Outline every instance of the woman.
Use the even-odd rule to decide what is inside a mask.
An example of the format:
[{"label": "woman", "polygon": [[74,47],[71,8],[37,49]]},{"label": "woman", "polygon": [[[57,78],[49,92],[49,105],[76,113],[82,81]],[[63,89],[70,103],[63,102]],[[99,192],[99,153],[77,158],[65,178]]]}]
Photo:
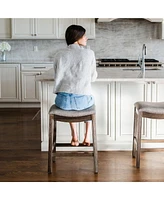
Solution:
[{"label": "woman", "polygon": [[[86,30],[82,26],[76,25],[72,25],[67,28],[65,35],[66,42],[68,46],[64,49],[60,50],[55,54],[54,65],[54,93],[57,94],[55,101],[56,106],[62,109],[67,110],[81,110],[86,109],[90,107],[94,104],[94,99],[91,93],[91,82],[95,81],[97,77],[96,64],[95,56],[93,51],[83,47],[87,45],[87,38],[85,34]],[[76,128],[76,123],[70,123],[71,131],[72,138],[71,143],[72,146],[78,146],[79,144]],[[90,120],[86,122],[86,131],[84,137],[83,145],[91,146],[90,145],[89,135],[91,124]]]}]

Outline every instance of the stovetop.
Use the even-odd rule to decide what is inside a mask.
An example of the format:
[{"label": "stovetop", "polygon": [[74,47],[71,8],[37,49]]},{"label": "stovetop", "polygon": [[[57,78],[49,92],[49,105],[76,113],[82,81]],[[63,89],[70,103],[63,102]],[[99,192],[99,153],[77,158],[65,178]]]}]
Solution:
[{"label": "stovetop", "polygon": [[[116,58],[105,58],[101,59],[97,59],[97,66],[100,67],[130,67],[139,66],[138,64],[138,60],[132,60],[124,58],[114,59]],[[163,64],[158,61],[159,60],[153,59],[147,58],[149,59],[145,59],[145,66],[156,67],[154,66],[161,67],[162,65]]]},{"label": "stovetop", "polygon": [[[138,60],[134,60],[124,59],[120,58],[122,59],[109,59],[111,58],[107,59],[109,58],[103,58],[105,59],[100,59],[101,62],[138,62]],[[160,62],[158,60],[154,59],[145,59],[145,62]]]}]

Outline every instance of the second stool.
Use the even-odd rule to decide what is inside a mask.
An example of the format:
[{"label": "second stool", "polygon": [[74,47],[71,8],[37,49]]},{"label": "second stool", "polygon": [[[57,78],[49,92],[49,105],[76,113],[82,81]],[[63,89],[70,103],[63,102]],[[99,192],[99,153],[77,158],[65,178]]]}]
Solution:
[{"label": "second stool", "polygon": [[140,101],[142,102],[136,102],[134,105],[134,119],[133,136],[133,142],[132,157],[135,158],[136,158],[136,167],[139,168],[140,166],[140,158],[141,142],[141,138],[142,122],[142,118],[159,119],[164,119],[164,102],[144,102]]}]

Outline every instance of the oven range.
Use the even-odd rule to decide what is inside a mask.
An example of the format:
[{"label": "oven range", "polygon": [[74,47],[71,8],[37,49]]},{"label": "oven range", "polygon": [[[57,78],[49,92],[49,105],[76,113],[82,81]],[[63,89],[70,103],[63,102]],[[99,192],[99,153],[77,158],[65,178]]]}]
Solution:
[{"label": "oven range", "polygon": [[[104,59],[97,59],[96,62],[97,63],[97,67],[139,67],[138,62],[138,60],[121,59],[106,58],[102,58]],[[162,63],[155,59],[145,59],[145,66],[148,67],[162,67]]]}]

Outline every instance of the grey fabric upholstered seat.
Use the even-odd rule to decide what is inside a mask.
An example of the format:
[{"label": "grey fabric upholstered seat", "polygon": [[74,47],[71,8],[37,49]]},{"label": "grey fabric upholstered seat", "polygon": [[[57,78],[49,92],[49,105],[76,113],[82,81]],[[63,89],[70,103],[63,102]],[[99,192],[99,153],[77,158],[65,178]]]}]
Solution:
[{"label": "grey fabric upholstered seat", "polygon": [[54,104],[55,105],[52,105],[49,111],[49,114],[54,114],[59,116],[68,117],[79,117],[84,116],[91,115],[95,113],[95,105],[94,105],[91,107],[90,108],[79,111],[67,110],[69,111],[63,110],[59,108]]},{"label": "grey fabric upholstered seat", "polygon": [[149,102],[139,101],[134,104],[134,119],[133,136],[133,140],[132,157],[135,158],[136,158],[136,167],[139,168],[140,166],[140,158],[141,142],[141,138],[142,122],[142,118],[157,119],[164,119],[164,102]]},{"label": "grey fabric upholstered seat", "polygon": [[[93,160],[94,162],[94,172],[97,173],[98,173],[98,157],[97,146],[96,127],[96,112],[95,105],[87,109],[79,111],[69,111],[63,110],[57,107],[55,106],[57,105],[52,105],[49,111],[49,141],[48,160],[48,173],[52,173],[52,161],[55,161],[56,153],[56,147],[71,147],[70,143],[58,143],[56,142],[57,134],[57,121],[66,122],[83,122],[91,120],[92,124],[92,137],[93,143],[91,143],[91,145],[93,148],[93,152],[92,154],[94,158]],[[81,144],[79,144],[80,148],[82,146],[86,148],[88,146],[84,146]]]},{"label": "grey fabric upholstered seat", "polygon": [[139,101],[141,102],[136,102],[134,105],[138,111],[147,112],[147,113],[160,114],[164,114],[164,102],[143,102]]}]

